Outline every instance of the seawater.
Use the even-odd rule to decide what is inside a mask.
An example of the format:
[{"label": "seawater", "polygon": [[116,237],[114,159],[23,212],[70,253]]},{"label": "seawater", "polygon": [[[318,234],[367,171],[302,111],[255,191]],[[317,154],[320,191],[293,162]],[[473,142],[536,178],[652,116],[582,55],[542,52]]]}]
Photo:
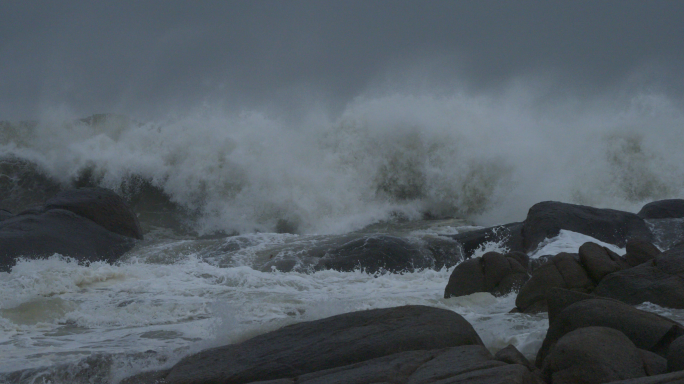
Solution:
[{"label": "seawater", "polygon": [[[267,271],[259,271],[247,265],[266,249],[281,249],[286,242],[311,242],[306,235],[269,234],[245,235],[245,247],[234,252],[236,266],[220,267],[204,259],[202,250],[233,239],[163,241],[141,246],[116,264],[96,263],[84,266],[57,255],[45,260],[20,261],[11,271],[0,275],[0,373],[27,370],[23,382],[74,382],[84,372],[112,383],[144,370],[168,368],[185,355],[207,348],[238,342],[292,323],[313,320],[347,312],[412,304],[428,305],[457,312],[472,324],[488,348],[493,352],[511,344],[533,360],[549,325],[545,314],[532,315],[508,313],[515,305],[515,294],[495,298],[486,292],[444,300],[443,293],[452,269],[426,270],[410,273],[369,274],[362,271],[340,272],[329,270],[312,273]],[[586,240],[597,240],[564,230],[559,236],[544,243],[535,256],[546,254],[543,250],[574,252]],[[472,230],[473,227],[430,226],[424,222],[406,235],[418,237]],[[641,308],[664,315],[684,323],[684,311],[643,304]],[[83,364],[83,358],[105,355],[99,364]],[[504,250],[497,243],[478,250],[478,255],[493,249]]]},{"label": "seawater", "polygon": [[[445,300],[442,295],[452,269],[371,275],[364,272],[308,271],[284,272],[262,268],[263,261],[283,253],[295,258],[320,244],[337,243],[352,235],[382,233],[416,241],[524,219],[528,208],[539,201],[554,200],[636,212],[645,203],[659,199],[684,197],[684,154],[681,150],[684,111],[679,103],[661,94],[642,92],[579,98],[545,97],[544,89],[515,81],[497,94],[394,92],[360,95],[334,116],[315,106],[299,117],[283,116],[264,110],[227,111],[208,102],[186,113],[136,121],[135,116],[96,115],[80,120],[65,108],[47,108],[35,122],[0,122],[0,207],[15,213],[43,201],[59,190],[85,186],[111,187],[127,199],[141,221],[146,239],[114,265],[99,263],[80,265],[57,254],[45,260],[22,260],[8,273],[0,273],[0,375],[26,369],[22,383],[71,383],[93,379],[111,383],[143,370],[167,368],[189,353],[221,344],[237,342],[291,323],[312,320],[350,311],[410,304],[430,305],[456,311],[470,321],[492,352],[511,343],[533,359],[549,324],[544,315],[508,314],[514,306],[515,294],[497,298],[485,293]],[[545,242],[531,256],[574,251],[589,238],[566,231]],[[640,307],[684,322],[683,312],[645,304]],[[488,244],[476,253],[502,249],[500,244]]]}]

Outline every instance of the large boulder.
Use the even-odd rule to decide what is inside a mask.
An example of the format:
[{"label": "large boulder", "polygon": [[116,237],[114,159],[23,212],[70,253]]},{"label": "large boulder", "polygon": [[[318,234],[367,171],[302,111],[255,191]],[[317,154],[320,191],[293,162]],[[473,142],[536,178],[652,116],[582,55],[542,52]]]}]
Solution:
[{"label": "large boulder", "polygon": [[[595,326],[613,328],[625,334],[637,347],[657,354],[661,356],[665,356],[671,343],[678,337],[684,334],[684,327],[676,322],[655,314],[637,309],[629,305],[615,300],[600,298],[575,298],[579,301],[572,298],[564,301],[568,304],[565,308],[557,308],[556,312],[560,310],[550,322],[549,329],[536,358],[536,366],[541,367],[552,348],[564,335],[577,329]],[[559,294],[563,291],[554,291]]]},{"label": "large boulder", "polygon": [[0,221],[13,217],[13,214],[9,211],[2,209],[0,209]]},{"label": "large boulder", "polygon": [[516,306],[519,311],[528,313],[546,311],[547,307],[546,296],[549,290],[553,288],[560,288],[573,290],[579,292],[586,293],[591,292],[595,285],[575,255],[567,253],[561,253],[553,257],[550,261],[533,271],[531,277],[521,288],[516,299]]},{"label": "large boulder", "polygon": [[593,237],[601,241],[623,247],[629,239],[639,239],[651,241],[653,236],[642,218],[634,214],[610,209],[604,209],[558,202],[549,201],[536,204],[530,208],[522,229],[525,252],[534,251],[545,239],[557,236],[561,229],[572,231]]},{"label": "large boulder", "polygon": [[588,242],[579,247],[579,257],[581,262],[591,279],[596,283],[600,282],[608,274],[631,267],[625,259],[612,252],[608,249],[592,242]]},{"label": "large boulder", "polygon": [[468,258],[472,257],[475,251],[487,243],[497,243],[506,248],[511,252],[518,252],[523,251],[523,240],[521,231],[523,226],[522,222],[516,222],[487,228],[450,235],[449,237],[456,241],[461,245],[464,257]]},{"label": "large boulder", "polygon": [[652,260],[635,267],[612,273],[603,278],[594,291],[596,295],[613,298],[634,305],[649,302],[662,306],[672,308],[684,308],[684,243],[657,256]]},{"label": "large boulder", "polygon": [[643,359],[639,351],[632,341],[621,332],[611,328],[603,327],[585,327],[569,332],[561,337],[550,351],[543,364],[542,373],[545,380],[550,383],[559,384],[572,384],[576,383],[597,384],[618,380],[637,378],[646,376]]},{"label": "large boulder", "polygon": [[134,246],[137,239],[142,239],[142,233],[136,217],[122,198],[111,191],[100,188],[85,188],[70,191],[60,192],[43,205],[33,206],[14,216],[3,214],[0,223],[0,271],[9,271],[19,257],[32,258],[40,258],[58,254],[74,258],[80,262],[104,261],[113,262]]},{"label": "large boulder", "polygon": [[671,343],[668,349],[667,358],[667,370],[671,372],[678,371],[684,371],[684,336],[681,336]]},{"label": "large boulder", "polygon": [[526,267],[520,263],[526,264],[526,255],[509,254],[505,255],[495,252],[489,252],[480,257],[467,260],[458,265],[452,273],[445,289],[444,297],[461,296],[479,292],[489,292],[496,296],[504,295],[520,288],[529,278]]},{"label": "large boulder", "polygon": [[237,344],[210,349],[187,357],[175,365],[165,379],[168,384],[216,382],[247,383],[258,381],[292,378],[306,374],[349,365],[409,351],[431,350],[470,345],[482,346],[482,341],[469,323],[461,316],[449,310],[423,306],[405,306],[393,308],[353,312],[315,321],[291,325]]},{"label": "large boulder", "polygon": [[89,219],[106,229],[110,231],[121,235],[138,239],[143,239],[143,235],[136,214],[131,210],[126,202],[118,195],[110,190],[102,188],[82,188],[59,192],[45,202],[45,210],[58,209],[68,210],[78,215]]},{"label": "large boulder", "polygon": [[626,250],[625,259],[628,264],[633,267],[652,260],[662,252],[651,243],[643,240],[629,240],[626,245]]},{"label": "large boulder", "polygon": [[684,199],[669,199],[665,200],[655,201],[644,205],[637,215],[645,219],[657,219],[680,218],[684,218]]},{"label": "large boulder", "polygon": [[40,258],[54,255],[55,253],[74,258],[80,262],[104,261],[113,262],[135,245],[135,239],[117,234],[109,231],[90,220],[69,211],[60,209],[54,209],[39,213],[30,213],[19,215],[0,222],[0,271],[9,271],[19,257],[32,258]]},{"label": "large boulder", "polygon": [[684,383],[684,371],[679,372],[670,373],[664,374],[660,374],[656,376],[645,377],[639,378],[613,381],[608,384],[680,384]]}]

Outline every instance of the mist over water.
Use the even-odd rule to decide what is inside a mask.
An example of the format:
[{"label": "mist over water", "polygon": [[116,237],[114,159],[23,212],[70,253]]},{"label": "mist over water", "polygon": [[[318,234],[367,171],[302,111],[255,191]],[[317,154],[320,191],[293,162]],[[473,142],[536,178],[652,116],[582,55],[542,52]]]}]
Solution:
[{"label": "mist over water", "polygon": [[541,89],[519,82],[496,94],[416,92],[377,92],[356,97],[337,115],[313,107],[295,119],[258,109],[231,112],[207,104],[184,115],[144,123],[119,115],[99,116],[83,122],[58,109],[46,112],[36,125],[4,124],[0,149],[5,167],[9,159],[27,161],[35,177],[42,173],[63,187],[89,183],[111,188],[129,196],[142,188],[152,189],[189,213],[188,225],[198,233],[241,232],[344,233],[378,221],[395,218],[462,217],[485,226],[524,219],[527,209],[538,201],[553,200],[635,211],[646,201],[684,196],[684,155],[681,150],[684,115],[681,107],[664,95],[643,93],[586,99],[571,96],[548,98]]}]

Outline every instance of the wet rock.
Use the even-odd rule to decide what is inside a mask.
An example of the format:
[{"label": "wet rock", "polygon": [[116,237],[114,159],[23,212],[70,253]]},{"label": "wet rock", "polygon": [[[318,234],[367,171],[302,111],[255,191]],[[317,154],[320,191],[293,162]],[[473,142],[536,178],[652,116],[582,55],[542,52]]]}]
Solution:
[{"label": "wet rock", "polygon": [[603,327],[585,327],[570,332],[561,337],[551,350],[544,362],[542,370],[543,377],[546,381],[556,384],[570,384],[579,383],[596,384],[619,380],[642,377],[646,376],[641,355],[633,342],[621,332],[611,328]]},{"label": "wet rock", "polygon": [[601,298],[592,298],[577,301],[567,306],[558,313],[550,323],[547,334],[539,351],[535,363],[537,367],[541,367],[550,351],[559,339],[566,334],[580,328],[596,326],[616,329],[626,335],[637,347],[657,354],[664,357],[670,345],[677,337],[684,334],[684,327],[673,321],[649,312],[639,310],[619,301]]},{"label": "wet rock", "polygon": [[637,215],[645,219],[655,219],[678,218],[684,218],[684,199],[669,199],[665,200],[655,201],[644,205]]},{"label": "wet rock", "polygon": [[[354,239],[338,247],[327,250],[323,256],[318,260],[315,269],[320,270],[332,269],[339,271],[348,272],[360,269],[368,273],[391,272],[410,272],[423,269],[439,269],[445,266],[449,267],[455,265],[461,258],[451,243],[453,252],[435,253],[419,244],[397,237],[385,235],[375,235]],[[437,247],[433,243],[433,248]]]},{"label": "wet rock", "polygon": [[529,369],[533,371],[534,367],[524,355],[514,346],[509,344],[508,346],[500,350],[496,353],[494,357],[496,360],[504,362],[508,364],[519,364],[527,367]]},{"label": "wet rock", "polygon": [[628,264],[633,267],[652,260],[662,252],[650,242],[639,240],[629,240],[626,245],[626,253],[625,258]]},{"label": "wet rock", "polygon": [[684,243],[657,256],[652,260],[637,266],[610,274],[603,278],[594,291],[596,295],[613,298],[634,305],[649,302],[662,306],[672,308],[684,308]]},{"label": "wet rock", "polygon": [[639,349],[643,362],[645,371],[648,376],[653,376],[662,374],[667,373],[667,360],[663,357],[647,350]]},{"label": "wet rock", "polygon": [[597,298],[590,294],[583,293],[560,288],[552,288],[547,292],[546,296],[549,323],[553,323],[555,319],[564,309],[570,305],[583,300]]},{"label": "wet rock", "polygon": [[2,209],[0,209],[0,221],[13,217],[13,214],[9,211]]},{"label": "wet rock", "polygon": [[664,374],[648,377],[615,381],[610,382],[609,384],[680,384],[684,383],[684,371],[679,372]]},{"label": "wet rock", "polygon": [[92,221],[67,210],[53,209],[40,213],[27,213],[15,216],[0,222],[0,271],[9,271],[19,257],[34,258],[41,258],[51,256],[56,253],[74,258],[80,262],[104,261],[113,262],[135,245],[135,239],[117,234],[109,231]]},{"label": "wet rock", "polygon": [[592,242],[588,242],[579,247],[579,257],[581,262],[591,279],[597,284],[604,277],[609,274],[629,267],[627,261],[618,256],[604,247]]},{"label": "wet rock", "polygon": [[520,311],[529,313],[543,311],[547,309],[546,296],[548,291],[553,288],[563,288],[585,293],[591,292],[594,287],[594,284],[575,256],[567,253],[562,253],[551,258],[551,261],[532,272],[530,279],[524,284],[520,290],[516,299],[516,306]]},{"label": "wet rock", "polygon": [[510,252],[519,252],[523,251],[523,240],[521,230],[524,224],[518,222],[471,231],[448,236],[457,241],[462,247],[464,258],[470,258],[476,250],[486,243],[498,243],[508,248]]},{"label": "wet rock", "polygon": [[519,255],[505,255],[495,252],[488,252],[481,257],[467,260],[457,266],[452,273],[445,289],[444,297],[461,296],[479,292],[489,292],[496,296],[504,295],[520,288],[529,278],[526,268],[521,265],[519,261],[524,259]]},{"label": "wet rock", "polygon": [[601,241],[623,247],[629,239],[640,239],[652,242],[652,235],[643,219],[635,214],[631,213],[608,209],[601,209],[592,207],[549,201],[536,204],[530,208],[522,229],[522,233],[524,241],[524,252],[534,251],[543,240],[557,236],[562,229],[584,234],[595,238]]},{"label": "wet rock", "polygon": [[671,372],[678,371],[684,371],[684,336],[680,336],[674,341],[670,344],[668,349],[667,356],[667,371]]},{"label": "wet rock", "polygon": [[108,230],[123,236],[131,237],[137,239],[143,239],[142,231],[136,215],[122,198],[111,190],[100,188],[82,188],[59,192],[53,197],[47,200],[45,204],[45,210],[62,209],[70,211],[78,215],[89,219]]},{"label": "wet rock", "polygon": [[422,306],[405,306],[396,308],[380,309],[348,313],[316,321],[291,325],[237,344],[211,349],[186,357],[173,367],[164,381],[171,383],[220,382],[242,383],[290,378],[324,370],[342,367],[403,352],[439,349],[467,345],[482,345],[482,341],[469,323],[459,315],[451,311]]}]

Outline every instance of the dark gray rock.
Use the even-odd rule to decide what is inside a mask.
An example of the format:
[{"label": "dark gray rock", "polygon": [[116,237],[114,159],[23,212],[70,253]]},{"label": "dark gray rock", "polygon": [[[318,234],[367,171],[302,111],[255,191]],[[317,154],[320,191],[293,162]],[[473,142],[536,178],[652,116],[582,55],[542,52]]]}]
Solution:
[{"label": "dark gray rock", "polygon": [[670,344],[668,349],[667,356],[667,371],[671,372],[684,370],[684,337],[679,337]]},{"label": "dark gray rock", "polygon": [[516,222],[462,233],[448,236],[461,244],[464,257],[468,258],[472,257],[473,253],[484,244],[490,242],[499,243],[508,248],[510,252],[519,252],[523,251],[523,239],[521,233],[523,223]]},{"label": "dark gray rock", "polygon": [[589,277],[587,273],[574,255],[566,253],[562,253],[551,258],[551,261],[532,272],[532,276],[521,288],[516,299],[516,307],[522,312],[536,312],[546,310],[547,306],[546,301],[546,296],[548,291],[553,288],[563,288],[585,293],[591,292],[594,287],[594,283]]},{"label": "dark gray rock", "polygon": [[451,267],[461,260],[461,256],[455,252],[432,252],[435,250],[424,250],[419,245],[402,238],[385,235],[373,235],[352,240],[341,246],[327,250],[315,266],[315,270],[324,270],[331,269],[346,272],[360,269],[368,273],[391,272],[410,272],[423,269],[440,269],[444,266]]},{"label": "dark gray rock", "polygon": [[16,259],[20,257],[33,258],[40,258],[51,256],[56,253],[74,258],[80,262],[104,261],[113,262],[135,245],[135,239],[117,234],[109,231],[92,221],[67,210],[53,209],[39,214],[29,213],[18,215],[0,222],[0,271],[7,271],[16,263]]},{"label": "dark gray rock", "polygon": [[657,375],[655,376],[623,380],[617,381],[613,381],[607,384],[684,384],[684,371],[679,372]]},{"label": "dark gray rock", "polygon": [[473,371],[454,376],[441,380],[433,382],[435,384],[544,384],[542,380],[532,373],[524,366],[517,364],[509,364],[493,368]]},{"label": "dark gray rock", "polygon": [[629,239],[640,239],[652,242],[652,235],[643,219],[635,214],[631,213],[608,209],[603,209],[557,202],[548,201],[536,204],[530,208],[522,229],[522,233],[524,241],[524,252],[534,251],[543,240],[557,236],[562,229],[584,234],[605,242],[623,247]]},{"label": "dark gray rock", "polygon": [[603,327],[585,327],[569,332],[559,339],[550,351],[544,362],[542,370],[543,377],[546,381],[556,384],[573,384],[577,383],[598,384],[618,380],[637,378],[646,376],[642,358],[640,352],[631,340],[621,332],[611,328]]},{"label": "dark gray rock", "polygon": [[626,245],[626,253],[625,258],[628,264],[633,267],[652,260],[662,252],[650,242],[639,240],[629,240]]},{"label": "dark gray rock", "polygon": [[626,261],[604,247],[592,242],[588,242],[579,247],[579,257],[581,262],[591,279],[596,283],[602,280],[608,274],[630,267]]},{"label": "dark gray rock", "polygon": [[215,348],[186,357],[173,367],[165,380],[169,383],[227,382],[238,384],[258,381],[291,378],[305,374],[349,365],[402,352],[439,349],[467,345],[482,345],[482,341],[469,323],[459,315],[451,311],[423,306],[405,306],[394,308],[370,310],[343,314],[320,320],[292,325],[254,338],[238,344]]},{"label": "dark gray rock", "polygon": [[658,305],[671,308],[684,308],[684,244],[658,255],[655,259],[632,268],[616,272],[606,276],[597,286],[594,292],[597,295],[613,298],[634,305],[646,302],[651,302]]},{"label": "dark gray rock", "polygon": [[677,218],[684,218],[684,199],[669,199],[665,200],[655,201],[644,205],[637,215],[645,219],[654,219]]},{"label": "dark gray rock", "polygon": [[577,302],[584,300],[597,298],[593,295],[579,292],[560,288],[552,288],[546,292],[546,299],[548,310],[548,318],[550,324],[554,322],[556,317],[568,306]]},{"label": "dark gray rock", "polygon": [[495,354],[494,358],[499,361],[504,362],[508,364],[519,364],[527,367],[528,369],[533,370],[534,366],[530,362],[516,347],[512,345],[508,345],[508,346],[500,350]]},{"label": "dark gray rock", "polygon": [[448,298],[452,296],[461,296],[471,294],[477,292],[489,292],[496,296],[504,295],[518,289],[526,282],[529,277],[526,269],[517,261],[521,259],[519,255],[508,256],[495,252],[488,252],[480,258],[475,258],[467,260],[457,266],[452,273],[445,289],[444,297]]},{"label": "dark gray rock", "polygon": [[2,209],[0,209],[0,221],[2,221],[10,218],[13,217],[13,214],[9,211]]},{"label": "dark gray rock", "polygon": [[638,348],[650,351],[665,357],[669,345],[678,337],[684,334],[684,327],[673,321],[649,312],[639,310],[627,304],[614,300],[599,298],[593,298],[578,301],[566,306],[550,323],[547,334],[539,351],[535,363],[537,367],[541,367],[550,350],[563,335],[580,328],[595,326],[613,328],[625,334]]},{"label": "dark gray rock", "polygon": [[643,362],[645,371],[648,376],[653,376],[667,373],[667,359],[659,355],[649,351],[641,349],[639,349]]},{"label": "dark gray rock", "polygon": [[82,188],[59,192],[53,197],[47,200],[45,204],[45,210],[58,209],[68,210],[78,215],[89,219],[110,231],[121,235],[139,239],[143,239],[142,231],[136,215],[122,198],[111,190],[100,188]]}]

